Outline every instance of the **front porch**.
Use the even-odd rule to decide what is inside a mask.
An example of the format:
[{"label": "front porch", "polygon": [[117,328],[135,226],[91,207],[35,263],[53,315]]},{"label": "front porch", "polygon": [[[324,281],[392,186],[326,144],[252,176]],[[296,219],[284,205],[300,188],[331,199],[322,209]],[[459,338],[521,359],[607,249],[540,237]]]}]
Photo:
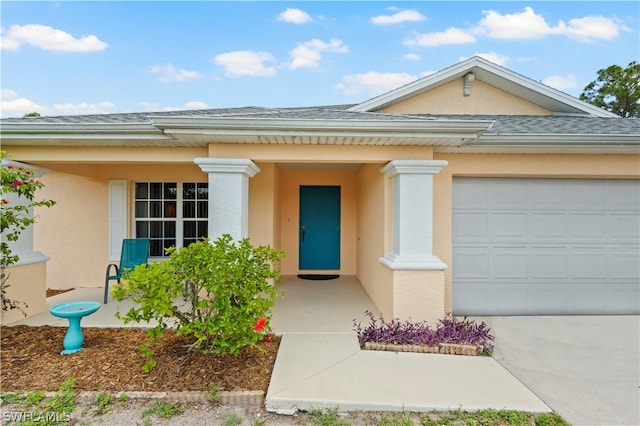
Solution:
[{"label": "front porch", "polygon": [[[279,335],[294,333],[350,333],[353,329],[353,320],[365,321],[364,311],[368,310],[378,316],[378,311],[355,276],[342,276],[334,280],[313,281],[300,279],[296,276],[283,276],[279,289],[286,297],[277,299],[272,314],[271,326],[274,332]],[[80,288],[48,298],[46,311],[36,315],[13,322],[7,325],[24,325],[37,326],[46,325],[67,327],[67,320],[55,317],[49,313],[49,308],[57,304],[78,301],[91,301],[102,302],[103,288]],[[110,299],[108,304],[104,305],[95,313],[82,319],[82,327],[142,327],[153,326],[153,324],[124,323],[115,317],[116,312],[126,313],[134,304],[127,300],[120,302]]]}]

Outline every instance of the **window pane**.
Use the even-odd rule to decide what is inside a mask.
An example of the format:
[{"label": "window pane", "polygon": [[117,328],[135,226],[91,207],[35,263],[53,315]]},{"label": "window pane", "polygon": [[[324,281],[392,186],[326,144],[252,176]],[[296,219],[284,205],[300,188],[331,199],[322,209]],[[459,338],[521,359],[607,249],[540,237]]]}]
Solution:
[{"label": "window pane", "polygon": [[185,221],[183,224],[183,229],[184,237],[187,238],[192,238],[196,237],[196,222],[192,221]]},{"label": "window pane", "polygon": [[168,221],[164,222],[164,237],[167,238],[175,238],[176,230],[176,223],[173,221]]},{"label": "window pane", "polygon": [[164,198],[167,199],[176,199],[177,197],[177,184],[174,182],[170,183],[165,183],[164,186]]},{"label": "window pane", "polygon": [[154,221],[150,222],[150,237],[153,238],[162,238],[163,236],[163,222],[161,221]]},{"label": "window pane", "polygon": [[162,189],[162,184],[163,183],[153,182],[149,184],[150,186],[150,198],[153,199],[162,199],[163,192]]},{"label": "window pane", "polygon": [[163,244],[162,240],[151,240],[150,243],[150,256],[164,256]]},{"label": "window pane", "polygon": [[176,246],[176,242],[175,239],[166,239],[168,240],[164,240],[164,249],[171,248],[169,247],[174,247]]},{"label": "window pane", "polygon": [[208,236],[208,222],[206,221],[198,221],[198,232],[197,236],[199,240],[200,239]]},{"label": "window pane", "polygon": [[149,229],[148,222],[144,221],[137,221],[136,224],[136,237],[139,238],[148,238],[149,235],[148,230]]},{"label": "window pane", "polygon": [[183,241],[183,247],[187,247],[191,244],[197,241],[194,239],[189,239],[185,238]]},{"label": "window pane", "polygon": [[148,202],[146,201],[136,201],[135,204],[135,217],[138,218],[147,218],[148,216]]},{"label": "window pane", "polygon": [[193,201],[184,201],[183,204],[183,218],[195,218],[195,202]]},{"label": "window pane", "polygon": [[197,217],[200,218],[207,218],[208,216],[208,201],[198,201],[198,213]]},{"label": "window pane", "polygon": [[198,192],[198,199],[208,199],[208,183],[199,183],[197,184]]},{"label": "window pane", "polygon": [[138,199],[147,199],[148,197],[148,183],[144,182],[146,183],[136,183],[135,186],[135,198]]},{"label": "window pane", "polygon": [[150,204],[150,213],[149,217],[154,218],[162,218],[163,216],[162,205],[162,201],[151,201]]},{"label": "window pane", "polygon": [[195,183],[184,183],[183,186],[183,198],[186,199],[195,199],[196,197]]},{"label": "window pane", "polygon": [[167,218],[175,218],[176,216],[176,202],[174,201],[166,201],[164,207],[164,217]]}]

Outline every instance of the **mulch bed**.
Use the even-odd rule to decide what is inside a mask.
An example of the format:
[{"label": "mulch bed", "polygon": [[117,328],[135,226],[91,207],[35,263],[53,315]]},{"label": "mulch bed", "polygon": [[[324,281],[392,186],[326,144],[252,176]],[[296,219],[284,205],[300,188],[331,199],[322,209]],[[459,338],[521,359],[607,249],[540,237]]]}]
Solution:
[{"label": "mulch bed", "polygon": [[30,390],[57,390],[62,382],[68,378],[74,377],[76,389],[88,391],[208,391],[212,382],[224,391],[247,390],[267,392],[280,341],[279,337],[272,335],[270,341],[262,341],[257,348],[244,348],[239,356],[194,353],[188,358],[184,347],[194,341],[187,336],[181,336],[172,331],[166,331],[164,336],[155,347],[157,367],[145,374],[141,368],[144,362],[140,355],[139,348],[146,338],[146,332],[140,329],[110,328],[83,328],[84,339],[83,350],[75,354],[61,356],[62,344],[67,327],[37,326],[0,326],[0,387],[1,391]]},{"label": "mulch bed", "polygon": [[46,296],[47,298],[50,297],[60,294],[68,292],[74,290],[74,288],[69,288],[71,289],[46,289]]}]

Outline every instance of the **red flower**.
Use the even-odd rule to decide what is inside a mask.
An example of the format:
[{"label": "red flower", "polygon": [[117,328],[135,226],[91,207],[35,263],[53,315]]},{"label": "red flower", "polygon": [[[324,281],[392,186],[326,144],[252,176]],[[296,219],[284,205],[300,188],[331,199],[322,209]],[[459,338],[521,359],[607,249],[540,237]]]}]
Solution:
[{"label": "red flower", "polygon": [[16,180],[14,180],[13,185],[12,185],[14,189],[15,189],[22,184],[20,181]]},{"label": "red flower", "polygon": [[257,320],[256,324],[253,328],[254,332],[258,332],[262,330],[265,326],[267,322],[267,319],[263,317],[262,317]]}]

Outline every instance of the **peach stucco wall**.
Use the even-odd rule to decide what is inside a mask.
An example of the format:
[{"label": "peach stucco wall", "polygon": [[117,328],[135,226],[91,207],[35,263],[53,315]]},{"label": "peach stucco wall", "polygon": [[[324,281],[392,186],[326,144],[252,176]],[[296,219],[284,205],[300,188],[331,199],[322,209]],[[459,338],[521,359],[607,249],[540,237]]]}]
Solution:
[{"label": "peach stucco wall", "polygon": [[47,264],[46,262],[37,262],[8,268],[4,271],[8,274],[6,293],[7,298],[16,302],[19,309],[14,309],[6,311],[0,311],[0,324],[7,324],[22,319],[26,316],[31,316],[43,312],[47,309],[46,302],[46,281],[45,279]]},{"label": "peach stucco wall", "polygon": [[[125,165],[67,164],[45,163],[53,171],[41,178],[46,187],[40,192],[40,196],[57,201],[56,205],[49,209],[35,209],[37,223],[34,232],[34,248],[51,257],[47,265],[47,287],[57,289],[77,287],[103,287],[106,266],[113,261],[108,256],[109,221],[108,216],[108,187],[110,179],[126,179],[129,184],[129,209],[133,204],[133,183],[138,180],[149,181],[207,181],[207,176],[196,164],[184,165],[149,165],[139,164]],[[129,231],[132,235],[130,222]]]},{"label": "peach stucco wall", "polygon": [[395,114],[492,114],[519,115],[549,115],[549,111],[529,102],[500,90],[476,79],[471,86],[471,93],[468,97],[463,95],[464,83],[463,77],[435,88],[427,92],[420,94],[388,107],[380,112]]},{"label": "peach stucco wall", "polygon": [[507,177],[530,178],[591,178],[640,179],[640,155],[513,155],[501,154],[490,155],[470,154],[435,154],[434,158],[448,161],[449,165],[441,170],[434,180],[434,253],[450,267],[445,271],[445,309],[451,312],[452,282],[451,278],[452,262],[452,190],[454,177]]},{"label": "peach stucco wall", "polygon": [[358,189],[357,246],[357,276],[370,297],[385,318],[393,317],[393,288],[390,284],[393,278],[392,271],[386,267],[378,260],[391,249],[391,186],[390,181],[380,170],[384,164],[379,163],[375,164],[365,164],[357,172]]}]

